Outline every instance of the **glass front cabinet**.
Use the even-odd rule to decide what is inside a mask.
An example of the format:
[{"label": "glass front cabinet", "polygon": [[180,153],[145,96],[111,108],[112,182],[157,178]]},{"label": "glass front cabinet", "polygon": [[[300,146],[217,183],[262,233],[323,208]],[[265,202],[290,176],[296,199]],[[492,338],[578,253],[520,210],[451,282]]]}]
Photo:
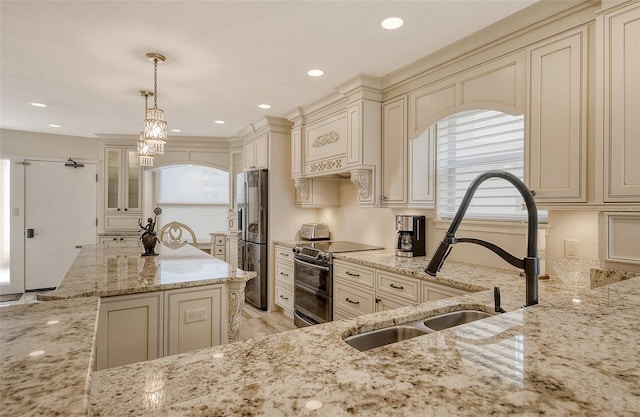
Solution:
[{"label": "glass front cabinet", "polygon": [[105,147],[104,165],[105,169],[105,183],[104,209],[105,217],[104,230],[138,230],[138,221],[142,214],[142,169],[139,164],[136,149],[125,147]]}]

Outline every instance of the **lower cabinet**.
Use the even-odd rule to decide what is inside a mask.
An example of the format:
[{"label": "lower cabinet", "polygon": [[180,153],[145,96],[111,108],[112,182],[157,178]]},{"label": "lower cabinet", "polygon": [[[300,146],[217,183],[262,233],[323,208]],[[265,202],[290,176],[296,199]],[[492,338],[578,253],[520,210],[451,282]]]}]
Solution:
[{"label": "lower cabinet", "polygon": [[112,236],[104,235],[99,237],[98,243],[104,245],[108,247],[124,247],[122,246],[130,247],[141,246],[140,240],[138,235],[116,236]]},{"label": "lower cabinet", "polygon": [[218,345],[224,340],[223,332],[225,328],[223,318],[226,309],[223,300],[224,286],[200,287],[164,291],[165,319],[165,355],[177,354]]},{"label": "lower cabinet", "polygon": [[287,316],[293,317],[294,303],[294,270],[293,253],[291,249],[281,246],[275,245],[275,303],[282,308]]},{"label": "lower cabinet", "polygon": [[210,251],[211,255],[226,262],[227,261],[226,248],[227,245],[226,240],[226,234],[222,233],[210,233],[211,238]]},{"label": "lower cabinet", "polygon": [[101,298],[96,345],[96,369],[99,370],[142,361],[151,360],[163,356],[163,342],[162,323],[163,301],[162,292],[147,293],[112,297]]},{"label": "lower cabinet", "polygon": [[209,285],[189,288],[101,298],[96,347],[96,370],[104,369],[147,360],[227,343],[226,332],[228,317],[225,285]]},{"label": "lower cabinet", "polygon": [[403,275],[380,270],[340,260],[334,260],[334,286],[333,290],[334,312],[334,320],[356,317],[363,314],[384,311],[428,301],[465,294],[466,291],[424,281]]}]

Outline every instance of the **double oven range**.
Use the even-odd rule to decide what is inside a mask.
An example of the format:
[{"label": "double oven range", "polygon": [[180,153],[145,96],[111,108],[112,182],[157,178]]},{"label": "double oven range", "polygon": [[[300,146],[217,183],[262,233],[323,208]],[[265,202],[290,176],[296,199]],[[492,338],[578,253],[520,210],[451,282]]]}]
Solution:
[{"label": "double oven range", "polygon": [[315,241],[296,245],[293,249],[294,255],[294,322],[298,327],[302,327],[332,321],[333,317],[333,254],[337,253],[381,249],[383,248],[379,247],[344,241]]}]

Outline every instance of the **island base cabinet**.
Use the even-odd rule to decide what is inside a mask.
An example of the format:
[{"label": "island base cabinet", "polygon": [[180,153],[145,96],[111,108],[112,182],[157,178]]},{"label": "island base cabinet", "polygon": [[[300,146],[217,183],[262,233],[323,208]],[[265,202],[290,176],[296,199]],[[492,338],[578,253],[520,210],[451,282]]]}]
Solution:
[{"label": "island base cabinet", "polygon": [[223,286],[209,286],[165,291],[165,336],[166,342],[165,351],[167,355],[177,354],[227,343],[222,324],[228,322],[225,317],[226,307],[223,301],[227,299]]},{"label": "island base cabinet", "polygon": [[161,293],[149,293],[105,298],[101,299],[96,347],[96,369],[99,370],[157,358],[162,356],[162,301]]}]

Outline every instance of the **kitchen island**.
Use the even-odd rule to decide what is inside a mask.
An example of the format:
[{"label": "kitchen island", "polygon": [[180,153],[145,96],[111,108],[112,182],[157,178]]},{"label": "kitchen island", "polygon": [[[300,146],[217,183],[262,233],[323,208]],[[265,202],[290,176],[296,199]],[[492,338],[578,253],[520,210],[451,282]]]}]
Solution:
[{"label": "kitchen island", "polygon": [[[398,260],[385,251],[339,254],[341,259],[378,267],[389,264],[389,270],[476,291],[470,294],[290,331],[284,333],[96,372],[93,376],[89,416],[145,415],[162,416],[352,416],[472,416],[487,415],[638,416],[640,406],[640,277],[594,289],[583,290],[554,279],[540,282],[540,304],[520,309],[524,301],[524,280],[514,271],[448,262],[435,279],[422,272],[426,259]],[[504,314],[363,352],[356,350],[342,340],[349,335],[462,309],[493,310],[493,286],[501,286]]]}]

